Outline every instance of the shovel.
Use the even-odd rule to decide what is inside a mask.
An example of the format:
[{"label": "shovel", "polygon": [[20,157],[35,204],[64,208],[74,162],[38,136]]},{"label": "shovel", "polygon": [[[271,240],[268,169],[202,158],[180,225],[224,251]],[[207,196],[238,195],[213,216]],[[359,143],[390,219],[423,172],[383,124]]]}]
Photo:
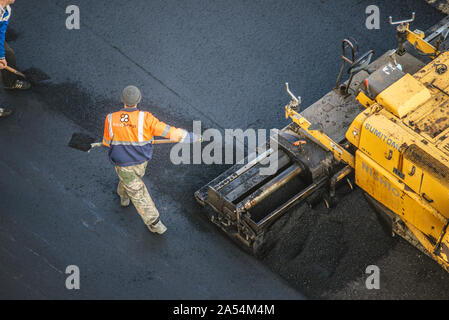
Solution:
[{"label": "shovel", "polygon": [[[96,139],[86,134],[80,133],[74,133],[71,138],[71,139],[68,144],[69,147],[85,152],[90,152],[93,148],[102,147],[104,145],[100,142],[95,142]],[[162,139],[160,140],[154,140],[153,139],[152,144],[164,144],[177,143],[177,141],[166,139]]]}]

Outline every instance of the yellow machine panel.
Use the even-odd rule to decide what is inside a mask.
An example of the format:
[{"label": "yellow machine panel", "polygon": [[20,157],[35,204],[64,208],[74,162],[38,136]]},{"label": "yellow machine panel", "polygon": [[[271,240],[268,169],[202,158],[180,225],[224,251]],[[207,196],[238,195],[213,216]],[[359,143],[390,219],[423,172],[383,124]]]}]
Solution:
[{"label": "yellow machine panel", "polygon": [[445,155],[449,156],[449,135],[444,135],[439,139],[439,143],[437,143],[437,145],[438,149],[445,153]]},{"label": "yellow machine panel", "polygon": [[422,246],[422,250],[441,264],[445,269],[449,271],[449,266],[447,265],[449,254],[449,238],[445,233],[447,226],[447,219],[431,206],[425,200],[412,190],[407,187],[407,185],[376,163],[368,156],[359,150],[356,154],[355,164],[356,184],[364,190],[371,196],[397,215],[397,221],[401,221],[412,233],[412,236],[407,235],[409,241],[415,241],[417,245]]},{"label": "yellow machine panel", "polygon": [[445,71],[449,65],[449,52],[444,52],[437,58],[415,74],[413,76],[416,80],[426,86],[431,94],[430,98],[418,108],[406,115],[402,120],[405,125],[424,138],[436,145],[443,147],[441,151],[449,153],[449,145],[447,150],[444,149],[444,145],[441,145],[442,141],[449,137],[449,95],[447,94],[449,86],[449,74]]},{"label": "yellow machine panel", "polygon": [[449,218],[449,180],[447,180],[448,174],[448,168],[441,164],[440,162],[430,155],[426,153],[421,149],[415,145],[412,145],[407,152],[407,158],[413,162],[423,172],[421,186],[419,192],[422,198],[430,204],[434,208],[440,212],[444,217]]},{"label": "yellow machine panel", "polygon": [[377,163],[392,173],[398,167],[400,156],[400,149],[405,140],[406,132],[394,123],[391,122],[387,117],[380,113],[375,113],[366,119],[362,129],[359,146],[358,147],[368,155]]},{"label": "yellow machine panel", "polygon": [[404,184],[402,184],[380,166],[369,156],[359,150],[356,152],[355,169],[355,180],[357,185],[359,186],[378,201],[386,205],[391,211],[400,211],[402,207],[402,200],[401,198],[403,194]]},{"label": "yellow machine panel", "polygon": [[403,117],[411,111],[415,109],[430,98],[430,92],[422,83],[409,74],[406,75],[382,92],[375,100],[378,102],[390,112],[400,118]]},{"label": "yellow machine panel", "polygon": [[403,162],[402,171],[404,174],[404,178],[403,180],[406,185],[415,192],[419,194],[420,192],[422,182],[423,174],[423,170],[412,161],[407,158],[407,154],[405,152]]},{"label": "yellow machine panel", "polygon": [[355,146],[358,147],[360,143],[361,131],[362,133],[364,123],[366,120],[370,115],[369,111],[361,113],[354,119],[354,120],[346,133],[346,139]]}]

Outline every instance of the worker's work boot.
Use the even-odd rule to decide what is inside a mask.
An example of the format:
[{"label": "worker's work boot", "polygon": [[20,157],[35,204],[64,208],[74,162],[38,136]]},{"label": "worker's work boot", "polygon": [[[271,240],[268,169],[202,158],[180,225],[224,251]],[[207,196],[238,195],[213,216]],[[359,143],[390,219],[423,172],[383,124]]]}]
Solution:
[{"label": "worker's work boot", "polygon": [[13,111],[8,109],[0,108],[0,118],[4,118],[11,115],[13,112]]},{"label": "worker's work boot", "polygon": [[31,87],[31,83],[27,81],[23,80],[17,80],[11,85],[13,86],[4,87],[4,89],[9,90],[29,90]]},{"label": "worker's work boot", "polygon": [[157,218],[156,222],[148,226],[149,230],[154,233],[161,234],[165,233],[167,231],[167,227],[158,219]]},{"label": "worker's work boot", "polygon": [[120,197],[120,203],[122,207],[128,207],[130,204],[130,198],[124,198]]}]

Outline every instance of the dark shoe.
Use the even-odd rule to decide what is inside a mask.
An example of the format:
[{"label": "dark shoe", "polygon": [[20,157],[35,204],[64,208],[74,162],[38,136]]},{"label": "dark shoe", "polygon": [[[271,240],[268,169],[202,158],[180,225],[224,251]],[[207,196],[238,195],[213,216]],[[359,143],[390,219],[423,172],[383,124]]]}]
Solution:
[{"label": "dark shoe", "polygon": [[31,83],[27,81],[23,80],[16,80],[12,86],[10,87],[5,87],[6,90],[29,90],[31,87]]},{"label": "dark shoe", "polygon": [[13,111],[8,109],[0,108],[0,118],[4,118],[11,115],[13,112]]}]

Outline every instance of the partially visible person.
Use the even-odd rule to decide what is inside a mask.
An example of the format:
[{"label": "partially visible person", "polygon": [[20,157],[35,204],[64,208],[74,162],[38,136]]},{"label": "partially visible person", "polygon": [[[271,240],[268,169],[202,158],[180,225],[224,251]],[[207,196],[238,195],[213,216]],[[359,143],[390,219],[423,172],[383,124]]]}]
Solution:
[{"label": "partially visible person", "polygon": [[5,40],[6,33],[12,13],[11,4],[15,3],[15,0],[0,0],[0,67],[2,78],[3,83],[6,90],[26,90],[30,89],[31,85],[28,81],[18,78],[18,76],[11,72],[5,69],[8,65],[16,70],[16,57],[13,49],[9,46]]}]

